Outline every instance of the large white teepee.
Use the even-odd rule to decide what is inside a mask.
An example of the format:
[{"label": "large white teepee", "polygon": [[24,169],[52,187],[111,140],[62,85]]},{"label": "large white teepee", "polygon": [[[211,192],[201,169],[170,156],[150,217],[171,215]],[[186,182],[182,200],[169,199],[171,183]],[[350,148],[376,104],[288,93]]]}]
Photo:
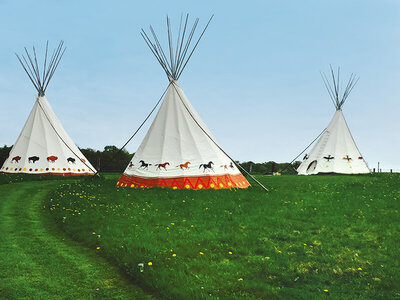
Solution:
[{"label": "large white teepee", "polygon": [[323,75],[324,82],[336,108],[336,111],[331,121],[327,127],[322,133],[320,137],[310,152],[304,156],[304,160],[298,168],[297,171],[299,175],[305,175],[327,173],[356,174],[369,173],[370,171],[365,161],[357,147],[348,127],[342,111],[342,107],[348,96],[358,80],[352,73],[342,95],[340,92],[339,75],[339,69],[336,77],[331,67],[333,85],[329,84],[327,77]]},{"label": "large white teepee", "polygon": [[25,50],[27,57],[22,56],[22,60],[17,54],[17,56],[24,69],[38,92],[38,97],[20,135],[11,150],[9,156],[4,163],[0,171],[4,173],[52,174],[59,175],[94,175],[95,169],[84,156],[66,132],[53,111],[45,96],[46,89],[64,53],[63,41],[58,46],[48,61],[47,55],[48,51],[48,43],[46,46],[45,63],[44,61],[43,73],[39,73],[39,66],[37,60],[35,49],[33,47],[33,57]]},{"label": "large white teepee", "polygon": [[[169,18],[167,17],[170,61],[168,61],[152,28],[151,29],[155,42],[153,43],[143,30],[141,34],[167,74],[170,82],[161,106],[155,118],[144,139],[117,184],[120,186],[139,187],[163,186],[178,189],[188,188],[192,189],[223,188],[245,188],[250,185],[233,162],[218,145],[211,133],[191,104],[180,87],[177,81],[188,60],[192,54],[209,23],[204,29],[192,50],[188,51],[191,40],[198,21],[197,19],[187,41],[183,41],[188,20],[187,15],[182,33],[180,27],[177,44],[179,49],[173,50],[172,45]],[[190,53],[186,59],[187,52]]]}]

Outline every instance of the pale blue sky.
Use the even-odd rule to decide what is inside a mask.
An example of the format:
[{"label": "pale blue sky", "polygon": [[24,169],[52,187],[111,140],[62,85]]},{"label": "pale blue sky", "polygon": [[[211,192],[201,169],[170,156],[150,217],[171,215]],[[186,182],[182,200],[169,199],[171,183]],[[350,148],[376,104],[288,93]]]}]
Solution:
[{"label": "pale blue sky", "polygon": [[[169,13],[175,26],[179,23],[180,14],[188,12],[192,18],[199,17],[202,26],[213,13],[215,17],[180,79],[180,84],[188,97],[224,149],[236,160],[270,161],[291,161],[327,125],[335,111],[319,75],[319,70],[327,72],[330,64],[341,66],[343,77],[353,72],[359,75],[360,79],[343,110],[352,133],[364,157],[373,168],[379,160],[385,168],[400,169],[399,153],[400,145],[400,97],[400,2],[396,0],[322,1],[140,1],[0,1],[0,118],[1,122],[0,143],[10,145],[14,143],[35,101],[36,93],[13,53],[21,53],[24,46],[36,46],[41,53],[48,39],[53,47],[63,38],[68,49],[47,91],[47,98],[72,139],[81,147],[101,149],[106,145],[122,145],[143,120],[156,102],[168,83],[165,75],[139,34],[141,28],[152,24],[162,38],[166,38],[165,15]],[[127,148],[131,153],[136,150],[150,123]]]}]

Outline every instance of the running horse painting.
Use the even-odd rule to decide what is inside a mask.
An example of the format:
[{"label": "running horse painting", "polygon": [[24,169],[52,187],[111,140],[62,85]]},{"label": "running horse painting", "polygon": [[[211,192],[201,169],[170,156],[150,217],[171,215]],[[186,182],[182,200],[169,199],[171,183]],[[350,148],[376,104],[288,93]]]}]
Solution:
[{"label": "running horse painting", "polygon": [[200,164],[199,169],[202,168],[203,168],[203,173],[207,170],[213,170],[211,171],[215,172],[212,166],[214,164],[211,160],[208,164]]},{"label": "running horse painting", "polygon": [[180,167],[181,170],[185,170],[190,168],[189,165],[190,164],[192,164],[188,161],[183,164],[181,164],[178,166],[175,167]]},{"label": "running horse painting", "polygon": [[161,164],[157,164],[154,166],[157,166],[157,170],[161,170],[162,167],[166,172],[167,170],[166,166],[171,164],[168,163],[170,162],[166,162]]},{"label": "running horse painting", "polygon": [[142,165],[139,166],[139,169],[145,169],[147,170],[150,165],[151,167],[151,164],[146,163],[142,160],[141,160],[138,162]]}]

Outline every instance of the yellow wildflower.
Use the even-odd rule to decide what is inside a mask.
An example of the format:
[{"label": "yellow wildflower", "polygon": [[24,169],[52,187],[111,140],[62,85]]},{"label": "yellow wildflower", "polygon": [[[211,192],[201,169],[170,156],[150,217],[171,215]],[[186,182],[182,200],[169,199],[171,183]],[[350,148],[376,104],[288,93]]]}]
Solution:
[{"label": "yellow wildflower", "polygon": [[238,281],[243,281],[243,278],[239,278]]},{"label": "yellow wildflower", "polygon": [[228,252],[229,254],[230,255],[234,254],[230,251]]},{"label": "yellow wildflower", "polygon": [[327,293],[328,291],[328,289],[324,289],[323,291]]},{"label": "yellow wildflower", "polygon": [[199,253],[200,255],[204,255],[204,253],[200,251]]},{"label": "yellow wildflower", "polygon": [[360,271],[362,271],[362,268],[360,267],[357,269]]},{"label": "yellow wildflower", "polygon": [[174,254],[172,254],[173,257],[177,257],[176,256],[175,252]]},{"label": "yellow wildflower", "polygon": [[152,266],[152,262],[151,261],[147,263],[149,264],[147,265]]},{"label": "yellow wildflower", "polygon": [[97,250],[101,249],[99,248],[101,247],[96,247]]},{"label": "yellow wildflower", "polygon": [[373,280],[376,281],[381,281],[381,279],[377,277],[374,277]]},{"label": "yellow wildflower", "polygon": [[265,259],[268,260],[271,258],[267,256],[266,255]]}]

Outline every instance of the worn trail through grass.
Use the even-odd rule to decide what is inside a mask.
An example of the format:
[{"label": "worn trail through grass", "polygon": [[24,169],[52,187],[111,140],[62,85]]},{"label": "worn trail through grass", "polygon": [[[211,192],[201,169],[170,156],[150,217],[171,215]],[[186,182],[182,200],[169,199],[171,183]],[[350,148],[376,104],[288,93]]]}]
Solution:
[{"label": "worn trail through grass", "polygon": [[120,274],[116,268],[112,266],[95,252],[69,239],[58,232],[47,212],[42,209],[42,202],[49,190],[55,188],[58,182],[29,182],[14,184],[0,185],[0,298],[30,298],[53,299],[68,298],[72,299],[81,298],[146,299],[150,297],[141,289],[130,282]]}]

